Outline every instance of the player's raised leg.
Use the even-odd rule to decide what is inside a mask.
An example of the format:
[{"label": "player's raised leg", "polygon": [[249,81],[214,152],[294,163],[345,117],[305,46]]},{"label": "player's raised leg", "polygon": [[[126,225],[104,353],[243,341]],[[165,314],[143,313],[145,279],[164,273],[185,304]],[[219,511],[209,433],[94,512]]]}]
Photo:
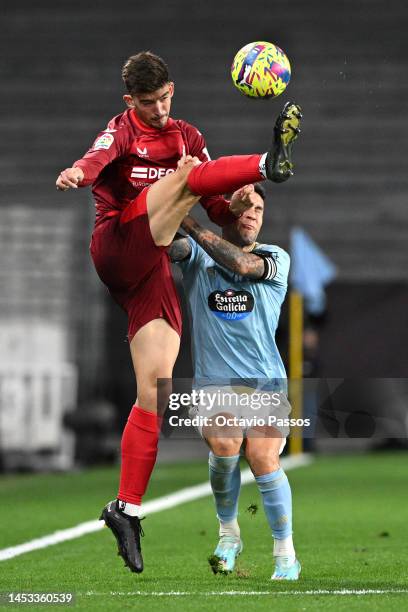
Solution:
[{"label": "player's raised leg", "polygon": [[294,142],[297,138],[300,131],[299,127],[302,116],[300,107],[292,102],[287,102],[275,123],[273,140],[270,149],[265,154],[246,155],[223,157],[209,162],[205,162],[193,170],[188,177],[188,185],[192,192],[202,195],[209,196],[221,193],[232,192],[246,184],[254,183],[266,179],[279,183],[286,181],[293,175],[292,148]]},{"label": "player's raised leg", "polygon": [[212,196],[234,191],[245,185],[268,179],[274,182],[285,182],[293,173],[292,146],[300,131],[299,127],[301,116],[300,107],[293,103],[288,102],[276,121],[272,146],[267,153],[224,157],[211,161],[201,163],[196,158],[187,160],[174,173],[162,178],[150,187],[147,194],[147,208],[151,233],[157,246],[168,246],[173,239],[183,219],[202,196]]},{"label": "player's raised leg", "polygon": [[[176,331],[163,319],[155,319],[143,326],[133,338],[130,346],[137,382],[138,394],[136,402],[132,409],[122,436],[121,453],[122,458],[119,490],[117,501],[110,502],[103,510],[101,517],[114,534],[117,540],[119,553],[129,568],[135,572],[143,572],[143,561],[141,552],[140,537],[143,533],[140,524],[142,498],[146,490],[156,460],[161,418],[170,389],[161,389],[158,395],[158,379],[170,382],[175,361],[179,350],[180,338]],[[158,397],[162,399],[163,405],[158,407]]]},{"label": "player's raised leg", "polygon": [[[253,428],[247,438],[245,453],[249,464],[254,474],[263,502],[265,512],[274,540],[275,571],[272,575],[272,580],[298,580],[300,573],[301,567],[296,555],[293,543],[292,516],[292,498],[290,485],[286,475],[279,463],[279,453],[282,446],[282,439],[279,432],[265,432],[263,428]],[[275,434],[279,437],[270,437]]]}]

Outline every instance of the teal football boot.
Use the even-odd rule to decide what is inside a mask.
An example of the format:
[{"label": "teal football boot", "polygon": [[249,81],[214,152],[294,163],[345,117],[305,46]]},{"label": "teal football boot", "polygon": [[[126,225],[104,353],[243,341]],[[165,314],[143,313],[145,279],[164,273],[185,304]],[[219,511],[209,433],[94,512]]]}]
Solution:
[{"label": "teal football boot", "polygon": [[233,536],[226,536],[221,536],[213,555],[209,559],[209,563],[214,574],[220,573],[226,575],[232,572],[235,566],[235,562],[237,558],[243,550],[243,543],[241,539]]},{"label": "teal football boot", "polygon": [[288,562],[288,559],[284,557],[276,557],[276,563],[275,570],[271,578],[273,580],[298,580],[300,575],[301,569],[301,565],[297,559],[293,562]]}]

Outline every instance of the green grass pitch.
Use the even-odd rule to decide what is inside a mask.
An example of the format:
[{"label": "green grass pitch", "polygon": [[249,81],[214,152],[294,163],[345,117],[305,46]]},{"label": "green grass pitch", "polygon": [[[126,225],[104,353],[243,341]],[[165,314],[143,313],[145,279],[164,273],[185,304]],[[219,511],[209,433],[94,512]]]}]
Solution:
[{"label": "green grass pitch", "polygon": [[[108,529],[0,563],[0,592],[73,592],[77,595],[74,609],[93,610],[214,610],[218,609],[251,610],[408,610],[408,524],[407,503],[408,464],[405,453],[371,455],[318,457],[312,465],[288,472],[294,499],[294,534],[297,551],[303,567],[301,579],[296,583],[271,582],[272,562],[272,543],[256,487],[252,484],[242,487],[240,502],[240,523],[245,549],[239,560],[237,573],[226,577],[212,575],[207,560],[217,542],[217,527],[212,500],[208,497],[151,515],[144,521],[145,537],[143,541],[145,571],[141,576],[130,573],[117,555],[113,536]],[[0,534],[0,549],[93,519],[116,489],[117,469],[98,469],[75,474],[4,476],[0,478],[1,515]],[[206,480],[208,467],[201,462],[157,466],[148,495],[151,499]],[[376,594],[317,594],[317,590],[336,591],[343,589],[384,591]],[[259,508],[255,515],[245,511],[253,503]]]}]

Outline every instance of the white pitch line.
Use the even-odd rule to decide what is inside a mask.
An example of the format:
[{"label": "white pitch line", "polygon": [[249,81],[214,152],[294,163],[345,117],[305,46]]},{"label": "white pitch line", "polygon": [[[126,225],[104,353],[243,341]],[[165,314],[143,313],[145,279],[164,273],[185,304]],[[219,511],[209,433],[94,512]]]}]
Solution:
[{"label": "white pitch line", "polygon": [[[80,524],[74,527],[57,531],[51,534],[14,546],[0,550],[0,561],[4,561],[33,551],[38,550],[67,541],[81,537],[84,535],[98,531],[104,527],[104,521],[92,520]],[[175,507],[181,504],[196,500],[209,495],[212,493],[209,481],[201,484],[185,488],[171,494],[146,502],[143,506],[143,511],[146,515],[158,512]],[[306,466],[312,462],[312,458],[309,455],[303,454],[281,458],[281,466],[286,470]],[[241,484],[247,484],[253,481],[253,476],[250,470],[246,468],[241,475]]]},{"label": "white pitch line", "polygon": [[159,597],[176,596],[253,596],[286,595],[290,596],[295,595],[342,595],[340,596],[355,595],[359,596],[366,595],[391,594],[408,594],[408,589],[351,589],[329,590],[320,589],[316,590],[310,590],[266,591],[216,591],[202,592],[184,591],[154,592],[142,591],[120,592],[99,592],[87,591],[84,595],[89,597],[98,596],[128,596],[154,596]]}]

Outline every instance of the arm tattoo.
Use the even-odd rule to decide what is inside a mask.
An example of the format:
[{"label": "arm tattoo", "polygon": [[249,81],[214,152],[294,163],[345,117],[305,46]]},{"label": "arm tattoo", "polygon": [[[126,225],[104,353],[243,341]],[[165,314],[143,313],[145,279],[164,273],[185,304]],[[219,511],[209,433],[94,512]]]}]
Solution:
[{"label": "arm tattoo", "polygon": [[172,262],[179,262],[189,258],[191,254],[191,246],[187,238],[183,237],[174,240],[168,248],[167,251]]},{"label": "arm tattoo", "polygon": [[221,238],[209,230],[201,227],[198,223],[194,223],[189,229],[189,232],[192,237],[216,262],[235,273],[255,279],[260,279],[264,277],[265,271],[265,266],[263,258],[251,253],[244,252],[241,248]]}]

